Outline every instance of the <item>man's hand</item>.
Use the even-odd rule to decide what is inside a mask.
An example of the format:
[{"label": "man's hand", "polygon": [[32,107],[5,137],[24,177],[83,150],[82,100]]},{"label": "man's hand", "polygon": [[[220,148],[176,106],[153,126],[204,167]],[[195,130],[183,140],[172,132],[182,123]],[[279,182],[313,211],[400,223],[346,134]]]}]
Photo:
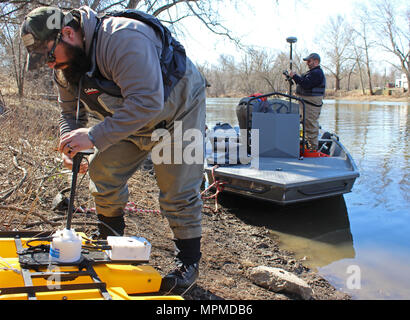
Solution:
[{"label": "man's hand", "polygon": [[[73,161],[71,158],[64,154],[62,154],[63,164],[67,169],[72,170],[73,162]],[[86,162],[82,162],[80,165],[79,173],[81,174],[85,174],[87,172],[88,168],[88,163]]]},{"label": "man's hand", "polygon": [[82,128],[71,131],[60,138],[60,142],[58,151],[62,153],[70,159],[72,159],[78,152],[89,149],[93,148],[94,146],[88,136],[89,128]]},{"label": "man's hand", "polygon": [[295,74],[293,71],[292,71],[289,71],[289,75],[292,79]]}]

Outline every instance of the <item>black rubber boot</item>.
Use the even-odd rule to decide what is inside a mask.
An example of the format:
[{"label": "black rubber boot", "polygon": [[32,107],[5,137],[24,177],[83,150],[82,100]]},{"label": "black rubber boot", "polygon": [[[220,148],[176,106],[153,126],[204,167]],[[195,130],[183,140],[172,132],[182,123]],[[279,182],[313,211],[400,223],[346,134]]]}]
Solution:
[{"label": "black rubber boot", "polygon": [[169,292],[171,291],[178,292],[186,289],[190,287],[195,283],[199,276],[199,261],[201,257],[200,244],[201,237],[197,238],[187,239],[179,239],[175,240],[176,250],[176,268],[162,279],[161,290]]},{"label": "black rubber boot", "polygon": [[107,217],[100,214],[98,214],[97,217],[100,222],[98,225],[98,234],[95,236],[99,239],[106,239],[108,235],[109,236],[123,236],[124,232],[125,226],[124,216],[111,217]]}]

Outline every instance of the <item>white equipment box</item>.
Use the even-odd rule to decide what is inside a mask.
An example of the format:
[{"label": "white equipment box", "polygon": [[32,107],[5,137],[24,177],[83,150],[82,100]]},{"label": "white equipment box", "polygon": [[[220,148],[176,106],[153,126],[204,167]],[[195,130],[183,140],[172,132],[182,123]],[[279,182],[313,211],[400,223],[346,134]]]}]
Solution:
[{"label": "white equipment box", "polygon": [[122,260],[145,261],[149,261],[151,248],[151,244],[143,237],[126,237],[108,236],[107,239],[108,245],[111,246],[111,250],[106,250],[108,257],[112,260]]}]

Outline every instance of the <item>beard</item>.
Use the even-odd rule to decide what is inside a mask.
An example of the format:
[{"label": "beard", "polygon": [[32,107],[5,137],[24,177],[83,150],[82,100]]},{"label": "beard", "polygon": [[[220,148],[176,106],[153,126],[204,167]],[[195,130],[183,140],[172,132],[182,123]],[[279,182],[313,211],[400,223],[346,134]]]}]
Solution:
[{"label": "beard", "polygon": [[61,41],[65,48],[66,55],[68,56],[68,61],[63,65],[69,65],[61,71],[64,77],[67,82],[73,85],[77,85],[79,83],[80,79],[85,73],[89,71],[91,64],[90,60],[87,56],[84,49],[80,47],[72,45],[62,40]]}]

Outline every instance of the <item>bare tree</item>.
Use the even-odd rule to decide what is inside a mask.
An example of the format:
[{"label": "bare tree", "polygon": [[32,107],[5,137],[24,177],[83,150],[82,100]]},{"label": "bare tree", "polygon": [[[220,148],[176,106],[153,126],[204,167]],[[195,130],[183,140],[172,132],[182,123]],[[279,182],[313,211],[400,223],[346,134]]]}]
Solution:
[{"label": "bare tree", "polygon": [[[286,68],[285,66],[277,63],[277,56],[265,50],[251,49],[244,53],[240,62],[237,66],[237,74],[240,80],[239,88],[243,93],[248,95],[257,92],[269,92],[279,90],[280,86],[280,81],[285,83],[282,73]],[[286,61],[288,64],[288,57]]]},{"label": "bare tree", "polygon": [[[65,10],[69,10],[85,5],[89,6],[93,9],[100,13],[113,10],[126,9],[137,9],[151,14],[155,16],[172,30],[180,35],[184,36],[184,30],[180,22],[186,18],[190,18],[206,26],[206,28],[217,35],[226,37],[235,43],[241,49],[241,42],[239,37],[235,36],[233,32],[221,22],[221,8],[228,6],[235,10],[237,3],[241,0],[124,0],[68,0],[64,1],[52,0],[36,0],[32,1],[22,0],[16,0],[8,1],[0,0],[0,53],[2,50],[6,60],[2,64],[6,63],[12,67],[14,76],[21,95],[24,93],[25,57],[22,56],[25,51],[20,42],[19,37],[19,28],[23,19],[25,14],[34,8],[40,6],[57,6]],[[278,0],[271,0],[276,4]]]},{"label": "bare tree", "polygon": [[280,70],[275,64],[276,57],[265,50],[252,50],[248,52],[252,59],[254,65],[256,80],[260,84],[261,88],[264,92],[271,91],[275,91],[275,74],[279,72],[281,74]]},{"label": "bare tree", "polygon": [[[35,1],[20,0],[6,1],[0,0],[0,4],[13,4],[13,6],[0,14],[0,18],[12,18],[15,13],[27,8],[32,8],[40,6],[49,5],[57,6],[63,9],[68,10],[86,5],[100,13],[112,10],[127,9],[138,9],[151,14],[157,17],[163,22],[169,25],[175,32],[184,33],[179,26],[179,22],[188,17],[194,17],[208,29],[215,34],[227,37],[238,45],[240,45],[240,39],[234,36],[232,31],[225,26],[221,21],[221,14],[220,10],[221,4],[228,4],[234,9],[237,5],[238,0],[164,0],[160,1],[156,0],[86,0],[72,0],[66,1],[48,0],[33,0]],[[278,1],[272,0],[275,4]]]},{"label": "bare tree", "polygon": [[[254,49],[248,51],[242,55],[239,62],[236,62],[232,56],[221,55],[217,65],[210,66],[206,65],[200,66],[200,69],[203,73],[211,86],[208,90],[208,96],[218,97],[225,96],[240,96],[249,95],[258,92],[265,93],[275,91],[285,92],[288,87],[288,83],[286,82],[282,72],[288,68],[289,62],[289,57],[287,52],[271,53],[265,50],[258,50]],[[294,62],[300,71],[302,68],[301,59],[299,54],[294,55]]]},{"label": "bare tree", "polygon": [[221,54],[217,65],[212,65],[210,66],[207,64],[200,66],[199,69],[205,77],[209,86],[207,90],[208,96],[216,97],[220,97],[229,96],[237,93],[238,89],[237,82],[237,67],[235,64],[234,58],[232,56],[226,55]]},{"label": "bare tree", "polygon": [[[357,20],[358,24],[356,28],[353,28],[352,33],[354,39],[357,35],[359,39],[359,43],[354,50],[360,50],[363,52],[364,58],[363,60],[366,67],[370,95],[374,95],[371,72],[371,66],[370,51],[374,46],[374,42],[369,36],[369,21],[370,23],[369,15],[370,17],[367,7],[361,6],[357,15]],[[360,69],[360,73],[362,84],[363,85],[362,75]]]},{"label": "bare tree", "polygon": [[351,69],[349,73],[347,90],[349,91],[350,89],[350,82],[351,76],[354,72],[354,71],[356,67],[359,71],[360,82],[363,95],[365,95],[365,87],[363,79],[362,62],[362,52],[353,39],[352,44],[352,46],[354,54],[354,62]]},{"label": "bare tree", "polygon": [[[10,71],[16,83],[18,90],[18,94],[21,98],[24,94],[24,87],[26,59],[26,53],[19,36],[19,26],[9,19],[0,18],[0,44],[3,48],[4,52],[4,57],[3,61],[4,67]],[[13,5],[5,5],[0,7],[0,16],[3,16],[5,10],[13,11]],[[17,17],[19,12],[16,12]]]},{"label": "bare tree", "polygon": [[350,40],[351,42],[350,28],[342,16],[339,15],[335,18],[331,17],[323,28],[321,38],[317,40],[321,45],[328,58],[326,62],[322,63],[322,66],[330,72],[335,77],[335,90],[338,91],[341,87],[341,80],[345,75],[348,68],[346,64],[351,58],[349,50]]},{"label": "bare tree", "polygon": [[[410,9],[407,2],[405,13],[400,13],[399,7],[400,2],[397,2],[385,0],[378,0],[373,6],[372,14],[373,22],[373,26],[376,32],[379,36],[378,46],[385,51],[394,55],[400,63],[398,64],[390,63],[395,67],[406,75],[408,81],[410,84]],[[398,19],[402,19],[403,23],[402,24],[398,23]]]}]

